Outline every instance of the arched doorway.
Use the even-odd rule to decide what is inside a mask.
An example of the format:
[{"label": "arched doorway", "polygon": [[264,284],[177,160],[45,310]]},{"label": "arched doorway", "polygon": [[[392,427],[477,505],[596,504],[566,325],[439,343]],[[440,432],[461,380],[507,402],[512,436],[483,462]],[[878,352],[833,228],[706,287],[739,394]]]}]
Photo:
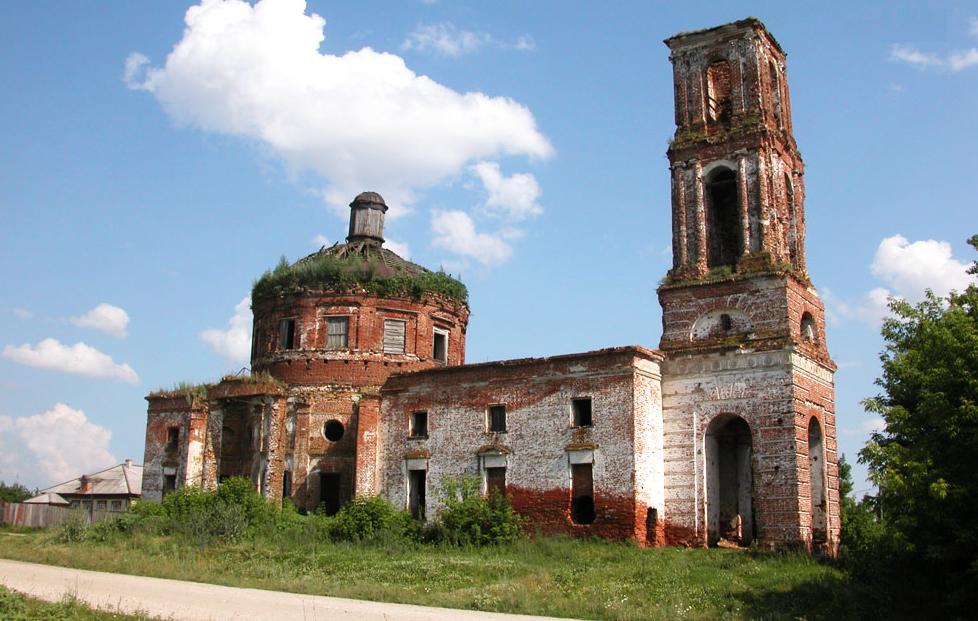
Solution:
[{"label": "arched doorway", "polygon": [[752,435],[749,427],[744,419],[733,415],[719,415],[707,427],[705,440],[708,544],[712,546],[722,542],[746,546],[755,539],[753,508]]},{"label": "arched doorway", "polygon": [[812,542],[813,546],[818,546],[826,543],[827,539],[826,507],[825,492],[825,472],[823,442],[823,437],[819,421],[814,415],[810,420],[808,431],[808,449],[809,455],[810,491]]}]

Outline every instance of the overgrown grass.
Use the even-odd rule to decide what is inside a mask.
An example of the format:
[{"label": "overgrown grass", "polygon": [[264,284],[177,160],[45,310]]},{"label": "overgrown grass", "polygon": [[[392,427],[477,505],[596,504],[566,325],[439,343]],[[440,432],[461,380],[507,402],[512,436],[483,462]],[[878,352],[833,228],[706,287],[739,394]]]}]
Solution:
[{"label": "overgrown grass", "polygon": [[382,274],[379,269],[379,257],[372,257],[366,261],[361,257],[340,257],[327,254],[321,254],[301,263],[291,264],[283,257],[275,268],[267,271],[255,281],[252,291],[252,300],[292,293],[303,288],[334,290],[344,292],[360,289],[382,297],[410,297],[416,299],[428,293],[439,294],[466,303],[468,299],[467,289],[463,283],[444,272],[432,272],[419,267],[419,272],[400,271],[392,274]]},{"label": "overgrown grass", "polygon": [[478,547],[420,544],[401,539],[352,543],[317,537],[311,532],[288,530],[268,533],[236,543],[215,543],[203,548],[179,534],[117,533],[72,544],[59,542],[54,533],[31,533],[22,537],[4,537],[0,557],[89,569],[285,591],[480,610],[599,619],[878,619],[879,611],[869,608],[869,599],[840,569],[806,556],[731,550],[641,549],[629,544],[555,537],[541,537],[498,546]]},{"label": "overgrown grass", "polygon": [[278,511],[261,499],[248,479],[230,479],[213,493],[187,487],[167,496],[162,504],[140,503],[120,518],[90,526],[69,524],[60,530],[1,536],[0,557],[90,569],[248,587],[404,603],[529,614],[600,619],[829,619],[876,618],[879,609],[869,607],[873,600],[837,566],[802,555],[733,550],[640,549],[633,544],[543,536],[528,538],[520,531],[524,524],[504,497],[482,498],[473,482],[465,479],[446,485],[442,492],[445,509],[432,524],[424,527],[380,497],[355,499],[334,516],[300,515],[290,507]]},{"label": "overgrown grass", "polygon": [[116,612],[92,609],[75,598],[70,596],[65,596],[60,602],[54,603],[32,598],[0,586],[0,619],[7,621],[22,621],[42,619],[56,621],[147,621],[153,618],[141,614],[129,615]]}]

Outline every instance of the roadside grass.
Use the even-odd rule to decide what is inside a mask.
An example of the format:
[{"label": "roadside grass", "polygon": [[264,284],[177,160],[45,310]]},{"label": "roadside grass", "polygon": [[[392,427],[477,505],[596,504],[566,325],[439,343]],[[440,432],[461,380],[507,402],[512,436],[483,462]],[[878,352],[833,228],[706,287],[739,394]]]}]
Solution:
[{"label": "roadside grass", "polygon": [[612,620],[664,619],[873,619],[879,613],[868,606],[872,599],[835,564],[798,554],[782,554],[740,550],[642,549],[630,544],[556,537],[537,537],[503,545],[478,547],[420,544],[402,540],[367,543],[338,542],[298,536],[294,530],[227,543],[200,546],[180,536],[145,533],[115,534],[73,543],[62,543],[56,532],[29,532],[17,537],[1,537],[0,556],[11,559],[96,570],[301,593],[489,611]]},{"label": "roadside grass", "polygon": [[0,619],[7,621],[22,621],[43,619],[54,621],[150,621],[155,618],[140,614],[130,615],[115,612],[92,609],[72,596],[66,596],[59,602],[55,603],[33,598],[0,586]]}]

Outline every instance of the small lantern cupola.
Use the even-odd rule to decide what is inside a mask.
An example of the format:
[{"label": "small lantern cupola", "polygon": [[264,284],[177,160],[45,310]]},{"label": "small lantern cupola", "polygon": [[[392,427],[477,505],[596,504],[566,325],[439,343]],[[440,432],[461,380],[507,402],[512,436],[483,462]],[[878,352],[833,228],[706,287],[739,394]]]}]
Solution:
[{"label": "small lantern cupola", "polygon": [[385,213],[388,209],[382,197],[377,192],[364,192],[356,196],[350,205],[351,209],[349,231],[347,242],[352,243],[361,242],[381,245],[384,241],[383,233]]}]

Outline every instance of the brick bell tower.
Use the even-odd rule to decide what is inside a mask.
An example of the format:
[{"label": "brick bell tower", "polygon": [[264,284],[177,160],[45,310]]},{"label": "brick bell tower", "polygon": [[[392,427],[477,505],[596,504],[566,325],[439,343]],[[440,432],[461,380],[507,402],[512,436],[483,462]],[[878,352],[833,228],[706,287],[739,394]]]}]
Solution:
[{"label": "brick bell tower", "polygon": [[663,369],[663,412],[665,431],[666,528],[672,542],[705,545],[723,543],[798,546],[834,554],[839,536],[838,489],[833,376],[835,368],[825,345],[824,309],[806,272],[803,165],[793,134],[784,51],[757,18],[667,38],[673,64],[676,132],[668,151],[672,181],[673,266],[657,291],[664,314],[660,348],[668,357]]}]

